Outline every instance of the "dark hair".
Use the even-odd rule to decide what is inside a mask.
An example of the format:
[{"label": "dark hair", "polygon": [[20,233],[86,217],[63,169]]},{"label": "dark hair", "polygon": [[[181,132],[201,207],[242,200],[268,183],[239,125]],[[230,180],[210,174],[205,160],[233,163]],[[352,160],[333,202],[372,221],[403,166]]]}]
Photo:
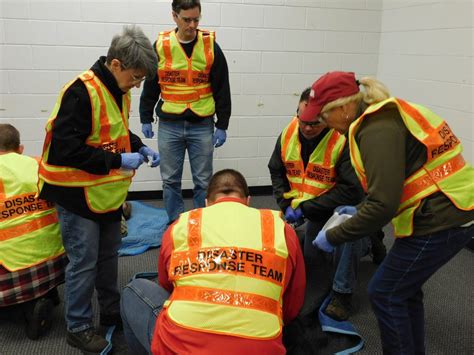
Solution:
[{"label": "dark hair", "polygon": [[302,92],[300,97],[299,102],[300,103],[304,101],[309,101],[310,91],[311,93],[311,87],[306,88],[303,92]]},{"label": "dark hair", "polygon": [[187,10],[192,9],[196,7],[198,7],[200,12],[201,12],[201,5],[200,0],[173,0],[172,3],[172,9],[175,13],[180,14],[178,13],[182,10]]},{"label": "dark hair", "polygon": [[20,136],[19,132],[13,125],[9,124],[0,124],[0,151],[18,151],[20,144]]},{"label": "dark hair", "polygon": [[211,179],[208,186],[207,191],[207,196],[206,196],[209,201],[214,201],[217,194],[228,194],[235,193],[239,195],[244,199],[250,195],[249,191],[248,186],[245,179],[241,173],[235,170],[231,169],[224,169],[214,174]]}]

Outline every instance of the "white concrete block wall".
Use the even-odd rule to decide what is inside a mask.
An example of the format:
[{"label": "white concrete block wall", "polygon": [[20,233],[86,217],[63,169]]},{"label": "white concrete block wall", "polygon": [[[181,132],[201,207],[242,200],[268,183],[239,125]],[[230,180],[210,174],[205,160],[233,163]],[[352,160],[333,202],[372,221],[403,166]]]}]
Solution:
[{"label": "white concrete block wall", "polygon": [[474,52],[473,37],[473,2],[469,0],[441,0],[437,1],[425,0],[418,1],[404,0],[384,0],[381,25],[380,50],[378,61],[378,76],[389,88],[392,94],[427,106],[445,119],[463,144],[465,159],[474,163],[474,108],[473,73],[474,67],[473,56]]},{"label": "white concrete block wall", "polygon": [[[295,111],[299,93],[320,75],[331,70],[351,70],[360,75],[380,75],[396,93],[433,106],[439,113],[457,117],[452,128],[472,146],[472,14],[461,1],[355,0],[202,0],[203,9],[201,27],[217,31],[217,40],[226,55],[230,71],[233,111],[226,144],[215,151],[215,171],[226,167],[238,169],[245,175],[251,186],[271,184],[266,166],[278,135]],[[159,31],[173,27],[169,0],[0,0],[0,122],[11,122],[21,130],[27,154],[40,155],[44,132],[44,125],[61,87],[105,53],[113,35],[121,31],[122,25],[132,23],[140,25],[153,43]],[[161,190],[160,171],[143,166],[138,170],[131,191]],[[140,90],[134,88],[130,126],[133,131],[141,135],[138,112]],[[192,188],[191,173],[185,164],[183,188]],[[156,139],[145,139],[145,143],[156,149]],[[431,19],[421,16],[429,8]],[[470,47],[464,41],[471,35]],[[419,12],[411,13],[410,8]]]}]

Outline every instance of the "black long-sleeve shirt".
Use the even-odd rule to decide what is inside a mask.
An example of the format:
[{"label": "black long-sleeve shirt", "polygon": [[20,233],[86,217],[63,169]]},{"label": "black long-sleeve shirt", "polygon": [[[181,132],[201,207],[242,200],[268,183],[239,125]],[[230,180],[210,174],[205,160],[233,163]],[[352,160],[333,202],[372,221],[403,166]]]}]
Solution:
[{"label": "black long-sleeve shirt", "polygon": [[[77,168],[93,174],[106,175],[113,169],[120,168],[121,164],[121,153],[114,153],[87,145],[86,140],[92,130],[92,108],[88,92],[82,80],[78,79],[65,91],[53,128],[51,146],[47,163],[55,165]],[[88,208],[82,187],[65,187],[52,185],[45,183],[39,196],[46,200],[57,203],[68,210],[85,218],[96,220],[120,220],[121,209],[103,214],[94,213]],[[102,57],[90,68],[111,92],[119,108],[122,108],[122,98],[124,94],[119,87],[113,75],[105,66],[105,57]],[[131,152],[136,152],[144,145],[139,137],[130,132]]]},{"label": "black long-sleeve shirt", "polygon": [[[342,205],[355,205],[361,202],[364,198],[364,193],[351,164],[347,142],[335,166],[336,172],[336,182],[334,187],[325,193],[313,199],[302,202],[299,207],[301,208],[305,217],[312,221],[324,222],[332,215],[335,208]],[[291,200],[283,198],[284,193],[290,191],[290,185],[286,173],[285,167],[281,157],[281,134],[277,141],[268,165],[270,172],[272,182],[273,192],[279,206],[283,212],[290,206]],[[301,157],[303,161],[305,169],[308,163],[310,156],[329,130],[326,128],[316,137],[310,140],[306,139],[299,131],[299,139],[301,146]]]},{"label": "black long-sleeve shirt", "polygon": [[[214,60],[210,70],[210,80],[213,96],[215,103],[217,120],[215,126],[220,129],[227,130],[231,113],[231,98],[228,69],[227,63],[224,55],[218,44],[214,40]],[[198,116],[189,109],[178,115],[167,113],[162,111],[163,100],[159,100],[161,91],[157,76],[155,73],[155,76],[146,80],[144,83],[140,99],[140,103],[139,110],[141,123],[150,123],[154,121],[153,116],[153,112],[156,105],[156,114],[160,120],[167,121],[185,120],[191,122],[198,122],[203,120],[203,117]],[[197,35],[194,40],[188,43],[180,43],[188,58],[191,58],[195,43],[197,42]],[[154,47],[156,51],[156,41]],[[213,116],[207,117],[212,118]]]}]

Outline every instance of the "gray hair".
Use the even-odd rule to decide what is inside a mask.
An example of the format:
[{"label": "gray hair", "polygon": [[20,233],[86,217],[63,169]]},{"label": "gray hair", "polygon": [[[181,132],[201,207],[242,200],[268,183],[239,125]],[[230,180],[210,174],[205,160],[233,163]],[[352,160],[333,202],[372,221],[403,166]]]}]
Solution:
[{"label": "gray hair", "polygon": [[200,0],[173,0],[172,3],[172,10],[178,14],[182,10],[187,10],[192,9],[196,7],[198,7],[200,12],[201,12],[201,5]]},{"label": "gray hair", "polygon": [[150,41],[143,32],[141,28],[132,24],[131,26],[124,26],[123,33],[119,35],[114,36],[109,47],[106,60],[107,64],[111,63],[113,59],[118,59],[122,64],[125,69],[142,69],[146,71],[146,77],[152,77],[155,75],[157,68],[157,57]]}]

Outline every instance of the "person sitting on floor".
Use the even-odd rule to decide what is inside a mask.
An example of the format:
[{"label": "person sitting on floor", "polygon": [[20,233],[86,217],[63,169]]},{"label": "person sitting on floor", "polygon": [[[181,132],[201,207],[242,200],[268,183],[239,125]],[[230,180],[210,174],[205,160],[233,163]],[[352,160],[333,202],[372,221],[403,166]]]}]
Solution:
[{"label": "person sitting on floor", "polygon": [[1,319],[10,319],[26,318],[26,337],[35,340],[52,328],[52,307],[60,303],[56,287],[64,281],[64,271],[67,261],[62,244],[56,211],[52,204],[35,197],[37,193],[37,184],[38,162],[33,158],[22,155],[23,147],[20,143],[20,136],[18,130],[10,124],[0,124],[0,315]]}]

